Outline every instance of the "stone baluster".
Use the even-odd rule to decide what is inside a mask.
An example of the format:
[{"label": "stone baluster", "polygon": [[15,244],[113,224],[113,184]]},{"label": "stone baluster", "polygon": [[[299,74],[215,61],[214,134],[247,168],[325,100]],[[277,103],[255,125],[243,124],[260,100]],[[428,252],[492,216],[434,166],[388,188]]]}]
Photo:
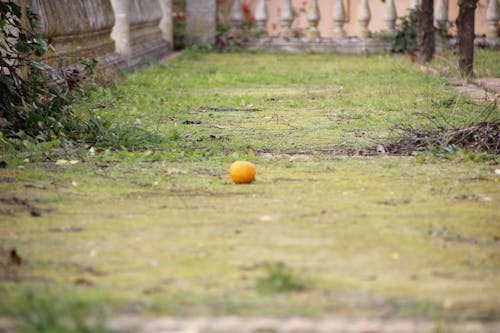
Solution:
[{"label": "stone baluster", "polygon": [[115,24],[112,31],[111,36],[115,42],[115,46],[116,52],[123,56],[125,59],[129,60],[131,55],[131,50],[130,19],[129,15],[130,11],[130,1],[126,0],[111,0],[111,3],[113,10],[115,18]]},{"label": "stone baluster", "polygon": [[320,14],[318,6],[318,0],[310,0],[307,17],[308,23],[308,28],[306,33],[306,37],[311,40],[317,39],[320,38],[320,33],[317,27],[319,23],[320,18]]},{"label": "stone baluster", "polygon": [[410,8],[413,9],[420,5],[420,1],[418,0],[411,0],[410,4]]},{"label": "stone baluster", "polygon": [[260,36],[267,36],[266,24],[267,24],[268,19],[268,15],[267,6],[265,0],[259,0],[256,6],[255,13],[255,18],[259,32]]},{"label": "stone baluster", "polygon": [[360,38],[365,39],[369,38],[371,37],[371,33],[368,27],[371,18],[371,14],[368,0],[361,0],[360,3],[358,11],[358,21],[360,28],[359,32]]},{"label": "stone baluster", "polygon": [[486,14],[488,22],[488,27],[487,38],[490,39],[498,39],[498,24],[499,18],[498,5],[498,1],[496,0],[490,0],[487,8],[487,12]]},{"label": "stone baluster", "polygon": [[386,0],[386,8],[385,12],[384,19],[389,30],[394,31],[395,29],[395,25],[397,17],[396,8],[394,2],[394,0]]},{"label": "stone baluster", "polygon": [[344,0],[335,0],[334,7],[333,5],[332,18],[334,23],[333,34],[332,32],[333,38],[345,38],[346,34],[344,30],[343,26],[345,23],[345,17]]},{"label": "stone baluster", "polygon": [[173,32],[172,9],[172,0],[160,0],[160,2],[162,13],[162,18],[160,22],[160,29],[162,33],[163,38],[168,42],[171,48],[173,48]]},{"label": "stone baluster", "polygon": [[186,20],[185,24],[186,30],[186,38],[187,42],[193,44],[201,46],[204,45],[214,45],[216,36],[217,16],[217,0],[190,0],[185,2],[186,6]]},{"label": "stone baluster", "polygon": [[293,21],[294,17],[291,0],[285,0],[283,6],[281,10],[281,28],[280,37],[285,38],[290,38],[294,36],[291,26]]},{"label": "stone baluster", "polygon": [[243,18],[243,11],[242,6],[240,0],[233,0],[233,2],[230,13],[230,18],[232,25],[232,29],[233,33],[237,34],[241,34],[242,30]]},{"label": "stone baluster", "polygon": [[448,21],[448,4],[447,0],[438,0],[436,6],[435,15],[434,17],[439,27],[446,27],[446,25]]}]

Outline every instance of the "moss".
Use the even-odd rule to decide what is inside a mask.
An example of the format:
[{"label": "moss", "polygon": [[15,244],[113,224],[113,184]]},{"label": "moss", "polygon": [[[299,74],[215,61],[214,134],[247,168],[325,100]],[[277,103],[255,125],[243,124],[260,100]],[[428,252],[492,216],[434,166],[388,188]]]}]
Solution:
[{"label": "moss", "polygon": [[[48,290],[52,298],[75,299],[88,304],[108,304],[117,311],[153,311],[178,315],[221,314],[326,315],[330,313],[452,318],[497,318],[499,273],[498,229],[500,220],[496,203],[500,198],[494,162],[463,163],[447,160],[418,163],[414,157],[344,157],[320,152],[337,146],[361,147],[372,144],[375,138],[387,136],[391,121],[418,121],[408,115],[409,111],[430,108],[429,99],[444,100],[453,92],[440,79],[424,77],[401,58],[316,55],[201,55],[196,59],[182,59],[131,74],[122,87],[97,93],[93,100],[76,106],[82,111],[104,101],[111,106],[101,112],[127,123],[140,117],[145,127],[170,134],[171,141],[157,149],[137,151],[97,151],[95,155],[85,150],[62,158],[79,160],[78,164],[61,166],[38,156],[20,170],[14,166],[0,171],[0,196],[26,198],[43,213],[33,218],[25,206],[17,207],[14,215],[0,214],[0,248],[16,248],[23,259],[21,267],[6,265],[6,255],[0,258],[4,264],[0,274],[0,314],[30,309],[24,300],[26,289],[38,293]],[[314,287],[297,293],[271,296],[258,293],[254,284],[262,275],[264,262],[283,262],[300,276],[311,277]],[[234,159],[251,159],[257,166],[257,182],[241,186],[230,183],[228,168]],[[263,111],[199,112],[199,106],[263,109]],[[435,107],[450,114],[459,114],[445,103]],[[2,201],[2,213],[14,207]],[[465,113],[481,106],[468,103]],[[201,124],[182,124],[187,120],[201,120]]]}]

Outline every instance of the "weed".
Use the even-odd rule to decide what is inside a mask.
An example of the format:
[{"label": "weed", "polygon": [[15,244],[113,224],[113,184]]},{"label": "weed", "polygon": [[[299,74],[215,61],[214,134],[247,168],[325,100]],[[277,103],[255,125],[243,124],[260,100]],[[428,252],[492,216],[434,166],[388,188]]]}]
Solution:
[{"label": "weed", "polygon": [[484,108],[478,114],[457,116],[462,112],[461,108],[465,108],[468,102],[460,102],[459,97],[454,100],[448,99],[433,103],[434,107],[453,108],[451,113],[446,113],[438,109],[428,112],[416,114],[428,121],[425,125],[418,127],[411,125],[395,125],[394,129],[399,132],[397,141],[387,145],[388,150],[393,153],[410,153],[416,151],[427,151],[438,157],[466,161],[482,161],[493,159],[500,154],[500,120],[496,103],[485,104]]},{"label": "weed", "polygon": [[14,314],[19,319],[21,332],[26,333],[110,333],[115,332],[105,328],[106,309],[99,306],[90,307],[80,303],[73,303],[58,297],[46,295],[41,296],[27,292],[25,299],[24,312]]},{"label": "weed", "polygon": [[289,267],[285,263],[280,262],[266,263],[264,267],[266,275],[256,280],[256,289],[261,292],[266,293],[277,293],[284,292],[303,291],[311,288],[311,282],[304,278],[300,277]]}]

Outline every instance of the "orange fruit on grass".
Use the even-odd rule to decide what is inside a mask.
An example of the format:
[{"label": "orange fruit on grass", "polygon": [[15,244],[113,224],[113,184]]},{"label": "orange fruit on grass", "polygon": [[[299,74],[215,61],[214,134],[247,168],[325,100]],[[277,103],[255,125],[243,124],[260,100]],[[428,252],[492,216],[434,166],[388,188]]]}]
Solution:
[{"label": "orange fruit on grass", "polygon": [[244,161],[235,161],[230,168],[230,176],[233,182],[239,184],[247,184],[253,182],[255,179],[256,172],[256,168],[254,164],[250,162]]}]

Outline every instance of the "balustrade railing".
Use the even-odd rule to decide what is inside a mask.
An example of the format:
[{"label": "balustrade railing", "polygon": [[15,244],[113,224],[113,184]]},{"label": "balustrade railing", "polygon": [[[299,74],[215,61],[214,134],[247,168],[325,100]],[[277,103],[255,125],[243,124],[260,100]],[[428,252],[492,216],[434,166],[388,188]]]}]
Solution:
[{"label": "balustrade railing", "polygon": [[[125,59],[129,65],[144,57],[157,58],[167,54],[172,43],[173,25],[172,0],[87,0],[82,2],[70,0],[60,1],[61,5],[57,11],[51,10],[53,0],[28,0],[28,4],[42,17],[45,37],[54,41],[59,56],[74,53],[88,56],[108,58],[110,63]],[[244,20],[253,15],[255,23],[256,44],[277,45],[276,40],[285,43],[298,41],[307,47],[314,46],[330,49],[342,45],[349,52],[355,52],[371,50],[383,50],[388,45],[373,37],[371,29],[394,30],[397,26],[399,16],[406,14],[408,9],[419,5],[419,0],[387,0],[383,3],[379,0],[302,0],[300,11],[292,6],[298,4],[300,0],[227,0],[230,10],[229,18],[234,34],[242,33]],[[214,45],[216,33],[217,0],[185,0],[185,31],[190,43],[202,45]],[[499,0],[479,0],[479,22],[488,41],[499,47]],[[449,28],[449,22],[457,12],[456,1],[442,0],[435,0],[435,23],[444,29]]]},{"label": "balustrade railing", "polygon": [[[321,5],[327,1],[315,0],[302,1],[307,6],[306,13],[307,26],[303,35],[307,40],[317,40],[323,37],[319,26],[322,20],[332,20],[333,28],[331,35],[332,39],[344,39],[347,35],[344,27],[347,21],[351,21],[353,12],[357,15],[355,19],[357,23],[356,33],[358,38],[366,40],[372,38],[372,31],[368,28],[373,18],[371,8],[374,1],[380,2],[380,0],[359,0],[357,8],[353,11],[346,12],[346,0],[329,0],[333,10],[329,15],[321,12]],[[408,9],[418,7],[420,0],[412,0],[404,2],[405,7],[401,6],[402,2],[391,0],[385,0],[383,18],[386,30],[392,31],[396,30],[398,17],[407,13]],[[293,26],[297,11],[293,7],[293,0],[272,0],[280,3],[279,14],[279,23],[280,29],[277,37],[288,39],[294,37]],[[486,35],[488,39],[498,42],[499,21],[498,0],[484,0],[483,4],[486,8],[485,13],[488,26]],[[270,18],[268,12],[269,0],[257,0],[254,13],[256,23],[262,36],[268,37],[272,34],[265,29]],[[443,29],[448,29],[450,0],[435,0],[435,7],[434,18],[437,26]],[[243,18],[243,13],[241,0],[232,0],[231,21],[235,29],[240,29]],[[381,15],[377,15],[376,19],[382,19]],[[381,4],[377,3],[378,8],[379,10]],[[351,0],[351,4],[356,2]]]}]

